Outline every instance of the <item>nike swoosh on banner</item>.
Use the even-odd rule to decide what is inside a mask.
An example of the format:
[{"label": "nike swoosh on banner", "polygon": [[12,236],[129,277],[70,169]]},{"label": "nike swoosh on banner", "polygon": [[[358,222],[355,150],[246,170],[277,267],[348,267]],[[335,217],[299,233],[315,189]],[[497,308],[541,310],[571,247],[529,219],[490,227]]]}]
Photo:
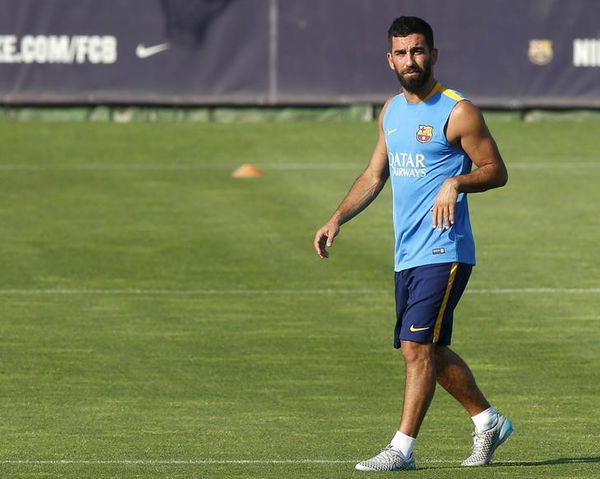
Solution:
[{"label": "nike swoosh on banner", "polygon": [[429,327],[416,327],[413,325],[410,326],[410,331],[412,332],[416,332],[423,331],[431,328]]},{"label": "nike swoosh on banner", "polygon": [[147,47],[142,44],[138,44],[135,51],[137,58],[144,59],[166,50],[170,48],[170,43],[163,43],[152,46]]}]

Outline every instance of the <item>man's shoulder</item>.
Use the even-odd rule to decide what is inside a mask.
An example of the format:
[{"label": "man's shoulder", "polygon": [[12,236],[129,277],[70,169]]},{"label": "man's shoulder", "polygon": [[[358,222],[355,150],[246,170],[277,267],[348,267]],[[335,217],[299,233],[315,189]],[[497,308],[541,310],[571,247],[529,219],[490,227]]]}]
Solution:
[{"label": "man's shoulder", "polygon": [[464,100],[469,100],[461,91],[451,88],[447,87],[439,82],[436,86],[436,90],[440,92],[441,95],[452,100],[456,102],[460,102]]}]

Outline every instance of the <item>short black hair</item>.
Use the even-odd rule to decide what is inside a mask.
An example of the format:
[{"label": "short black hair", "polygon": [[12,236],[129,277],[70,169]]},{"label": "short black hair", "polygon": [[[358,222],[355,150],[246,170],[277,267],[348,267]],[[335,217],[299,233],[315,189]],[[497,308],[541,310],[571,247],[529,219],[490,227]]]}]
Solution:
[{"label": "short black hair", "polygon": [[425,38],[427,45],[431,51],[434,47],[433,31],[430,25],[424,20],[418,17],[408,16],[401,16],[395,19],[388,30],[388,39],[391,47],[392,37],[405,37],[411,34],[422,34]]}]

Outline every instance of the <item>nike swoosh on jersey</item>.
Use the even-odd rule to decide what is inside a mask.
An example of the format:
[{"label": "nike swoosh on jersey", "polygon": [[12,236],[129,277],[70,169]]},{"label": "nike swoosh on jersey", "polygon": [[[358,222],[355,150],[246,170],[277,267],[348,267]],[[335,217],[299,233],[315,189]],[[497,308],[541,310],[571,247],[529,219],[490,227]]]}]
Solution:
[{"label": "nike swoosh on jersey", "polygon": [[387,129],[386,134],[389,135],[397,131],[397,128],[393,128],[395,129],[388,130]]},{"label": "nike swoosh on jersey", "polygon": [[144,59],[166,50],[170,48],[170,43],[162,43],[156,45],[147,47],[142,44],[138,44],[135,51],[137,58]]},{"label": "nike swoosh on jersey", "polygon": [[429,327],[415,327],[415,325],[411,325],[409,329],[410,329],[411,332],[418,332],[423,331],[431,328]]}]

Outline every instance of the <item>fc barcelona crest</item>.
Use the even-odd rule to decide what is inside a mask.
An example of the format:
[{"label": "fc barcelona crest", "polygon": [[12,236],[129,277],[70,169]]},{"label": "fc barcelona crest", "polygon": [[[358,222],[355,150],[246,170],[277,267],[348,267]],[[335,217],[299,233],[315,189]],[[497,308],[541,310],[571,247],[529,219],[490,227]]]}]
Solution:
[{"label": "fc barcelona crest", "polygon": [[417,140],[422,143],[426,143],[430,141],[432,139],[433,135],[433,127],[428,125],[419,125],[418,132],[417,130],[416,136]]},{"label": "fc barcelona crest", "polygon": [[537,65],[545,65],[551,62],[553,58],[553,45],[552,40],[546,39],[533,39],[529,41],[528,57],[531,62]]}]

